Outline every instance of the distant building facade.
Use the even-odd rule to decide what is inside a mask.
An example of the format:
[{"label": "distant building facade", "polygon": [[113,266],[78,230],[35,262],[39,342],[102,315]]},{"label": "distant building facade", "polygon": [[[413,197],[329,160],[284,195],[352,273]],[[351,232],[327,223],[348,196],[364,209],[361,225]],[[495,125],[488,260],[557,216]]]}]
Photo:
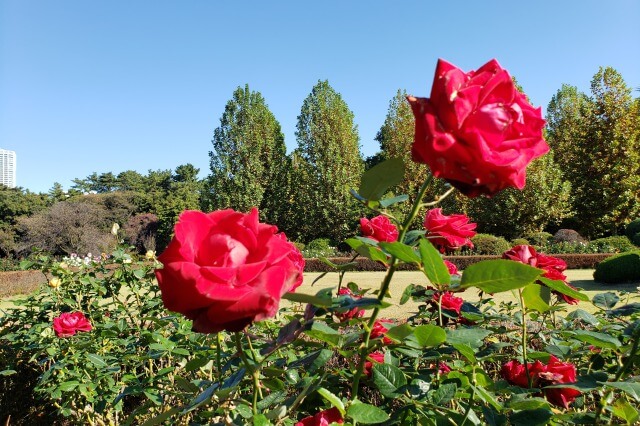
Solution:
[{"label": "distant building facade", "polygon": [[0,184],[8,187],[12,188],[16,187],[16,155],[15,151],[0,149]]}]

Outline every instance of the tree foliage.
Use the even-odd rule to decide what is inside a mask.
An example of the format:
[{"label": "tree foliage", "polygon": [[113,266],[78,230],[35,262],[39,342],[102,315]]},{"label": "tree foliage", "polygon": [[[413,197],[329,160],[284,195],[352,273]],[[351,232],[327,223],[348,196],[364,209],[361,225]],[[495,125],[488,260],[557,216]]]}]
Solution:
[{"label": "tree foliage", "polygon": [[640,214],[640,101],[632,98],[632,92],[618,72],[611,67],[599,69],[591,83],[591,97],[580,93],[573,87],[564,85],[555,95],[549,105],[547,116],[549,141],[555,152],[555,157],[565,177],[572,184],[575,215],[571,224],[583,234],[593,237],[619,233],[625,224]]},{"label": "tree foliage", "polygon": [[322,237],[340,241],[352,231],[359,214],[359,207],[349,194],[349,189],[358,187],[360,178],[364,168],[360,151],[357,127],[354,123],[354,116],[341,96],[325,80],[317,83],[304,101],[298,118],[296,136],[298,146],[294,154],[292,183],[295,185],[294,206],[299,215],[299,227],[294,234],[295,239],[302,237],[308,241]]},{"label": "tree foliage", "polygon": [[278,223],[279,213],[277,196],[285,178],[288,165],[283,135],[280,125],[259,92],[251,91],[246,84],[244,88],[238,87],[229,101],[220,120],[220,126],[214,130],[213,151],[209,152],[211,173],[208,179],[208,209],[233,208],[240,211],[246,211],[258,206],[263,220],[273,223]]}]

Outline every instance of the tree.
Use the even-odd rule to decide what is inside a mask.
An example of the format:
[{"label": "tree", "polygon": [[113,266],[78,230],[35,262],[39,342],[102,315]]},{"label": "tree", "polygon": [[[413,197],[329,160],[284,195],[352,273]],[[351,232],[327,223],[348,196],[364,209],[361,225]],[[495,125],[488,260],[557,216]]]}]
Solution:
[{"label": "tree", "polygon": [[[411,154],[411,148],[414,140],[415,124],[414,116],[410,106],[406,99],[406,91],[398,90],[395,96],[391,99],[385,120],[375,139],[380,145],[379,159],[383,161],[392,158],[403,158],[405,165],[405,173],[404,180],[393,190],[397,194],[407,194],[410,200],[401,206],[402,213],[407,214],[416,195],[423,182],[431,173],[427,165],[412,161]],[[445,183],[440,179],[434,178],[426,192],[425,199],[430,200],[441,194],[445,191]],[[420,221],[424,218],[419,214],[416,221]]]},{"label": "tree", "polygon": [[639,100],[633,99],[631,90],[617,71],[609,67],[598,70],[591,83],[591,96],[587,97],[569,86],[564,86],[553,98],[548,109],[549,142],[555,151],[556,160],[561,165],[565,178],[572,183],[575,215],[572,222],[580,232],[592,238],[620,232],[622,227],[640,213],[640,113]]},{"label": "tree", "polygon": [[207,198],[204,205],[210,209],[233,208],[240,211],[249,211],[253,206],[260,209],[261,219],[271,223],[278,223],[278,200],[274,199],[283,181],[288,163],[284,138],[280,125],[259,92],[251,91],[246,84],[244,88],[238,87],[229,101],[220,120],[220,126],[214,130],[213,151],[209,152],[211,173],[207,180]]},{"label": "tree", "polygon": [[329,238],[335,241],[340,241],[352,232],[359,215],[359,207],[349,194],[349,188],[357,188],[364,168],[359,146],[359,138],[353,115],[340,95],[329,85],[328,81],[319,81],[304,101],[298,119],[296,136],[298,145],[295,156],[297,164],[294,165],[298,173],[293,182],[295,189],[293,196],[295,200],[295,209],[301,213],[300,224],[306,235],[298,235],[306,241],[321,237]]}]

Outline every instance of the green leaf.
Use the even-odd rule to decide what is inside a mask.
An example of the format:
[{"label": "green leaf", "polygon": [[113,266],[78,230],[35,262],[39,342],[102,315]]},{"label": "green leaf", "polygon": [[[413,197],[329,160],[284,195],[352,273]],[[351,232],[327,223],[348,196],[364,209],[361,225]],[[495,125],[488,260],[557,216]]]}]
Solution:
[{"label": "green leaf", "polygon": [[610,312],[611,315],[616,317],[623,316],[630,316],[636,313],[640,312],[640,303],[635,302],[633,303],[624,305],[618,308],[614,309]]},{"label": "green leaf", "polygon": [[270,421],[269,420],[265,415],[260,413],[260,414],[255,415],[252,420],[253,422],[253,426],[266,426],[271,425]]},{"label": "green leaf", "polygon": [[612,412],[617,416],[626,421],[628,425],[632,425],[636,423],[640,417],[638,412],[629,402],[621,398],[614,402],[612,408]]},{"label": "green leaf", "polygon": [[608,334],[596,332],[585,330],[576,330],[570,333],[577,339],[584,342],[591,344],[600,348],[615,349],[621,346],[620,341],[616,338]]},{"label": "green leaf", "polygon": [[98,354],[88,353],[90,354],[86,354],[86,358],[93,364],[97,367],[100,368],[106,367],[108,365],[101,356],[97,355]]},{"label": "green leaf", "polygon": [[387,413],[378,407],[356,401],[347,409],[347,415],[355,421],[362,424],[375,424],[384,422],[390,419]]},{"label": "green leaf", "polygon": [[339,410],[343,417],[346,413],[344,405],[341,399],[337,396],[327,389],[321,386],[317,391],[320,395],[326,399],[331,405]]},{"label": "green leaf", "polygon": [[443,343],[447,340],[446,332],[442,328],[432,324],[428,324],[424,325],[421,325],[414,328],[413,332],[419,345],[424,348],[429,347],[433,347],[438,346]]},{"label": "green leaf", "polygon": [[15,374],[17,374],[17,371],[15,370],[8,369],[6,370],[0,371],[0,376],[7,376]]},{"label": "green leaf", "polygon": [[185,368],[185,371],[190,372],[198,369],[206,365],[210,360],[209,358],[205,357],[197,357],[193,359],[189,361],[188,361],[184,368]]},{"label": "green leaf", "polygon": [[579,320],[584,322],[590,325],[598,325],[600,322],[595,316],[586,311],[581,309],[578,309],[570,313],[565,317],[570,320]]},{"label": "green leaf", "polygon": [[149,399],[151,401],[156,405],[158,406],[162,405],[163,401],[162,395],[160,393],[157,389],[146,389],[145,388],[144,393]]},{"label": "green leaf", "polygon": [[388,364],[375,364],[372,370],[374,384],[377,386],[383,396],[390,398],[397,396],[397,389],[408,384],[403,373],[398,367]]},{"label": "green leaf", "polygon": [[452,345],[461,344],[465,344],[475,349],[480,348],[483,344],[484,338],[493,333],[492,331],[478,328],[462,328],[456,329],[446,330],[446,342]]},{"label": "green leaf", "polygon": [[400,242],[380,242],[379,245],[381,248],[391,255],[404,262],[409,263],[414,263],[419,265],[421,262],[420,258],[417,254],[412,247],[406,245]]},{"label": "green leaf", "polygon": [[553,413],[550,409],[540,408],[539,409],[529,410],[525,410],[514,413],[508,418],[513,426],[539,426],[546,425],[553,416]]},{"label": "green leaf", "polygon": [[638,402],[640,402],[640,382],[607,382],[603,385],[618,389],[624,392]]},{"label": "green leaf", "polygon": [[458,343],[452,345],[455,349],[467,359],[470,363],[474,364],[477,362],[475,356],[474,350],[469,345],[462,343]]},{"label": "green leaf", "polygon": [[[545,399],[532,397],[524,399],[518,399],[514,400],[509,403],[508,407],[513,410],[534,410],[542,408],[549,409],[550,407],[549,403]],[[523,395],[520,396],[524,397]]]},{"label": "green leaf", "polygon": [[376,201],[381,199],[384,194],[392,187],[400,183],[404,178],[404,163],[402,158],[392,158],[381,163],[373,167],[362,175],[360,186],[358,190],[359,195],[368,200],[372,200]]},{"label": "green leaf", "polygon": [[456,393],[457,389],[457,385],[454,383],[445,383],[440,386],[433,394],[432,399],[434,404],[442,406],[450,402],[454,397]]},{"label": "green leaf", "polygon": [[399,304],[403,305],[409,301],[412,295],[414,290],[417,287],[413,284],[409,284],[405,289],[402,294],[401,297]]},{"label": "green leaf", "polygon": [[332,303],[331,297],[321,297],[315,296],[299,293],[294,293],[290,292],[283,294],[282,298],[287,300],[299,303],[309,303],[315,306],[322,307],[330,307]]},{"label": "green leaf", "polygon": [[612,308],[617,304],[620,299],[616,294],[609,292],[603,293],[598,294],[593,297],[592,302],[595,306],[605,310],[608,310]]},{"label": "green leaf", "polygon": [[419,244],[419,250],[424,269],[423,270],[428,279],[435,285],[449,285],[451,281],[451,277],[447,267],[437,249],[425,238],[421,238]]},{"label": "green leaf", "polygon": [[353,249],[362,256],[372,260],[387,264],[389,260],[385,253],[384,253],[376,246],[370,245],[358,238],[351,238],[344,241]]},{"label": "green leaf", "polygon": [[407,336],[411,335],[414,331],[412,327],[406,323],[390,328],[385,334],[385,336],[393,340],[398,342],[402,342]]},{"label": "green leaf", "polygon": [[391,198],[387,198],[382,200],[380,200],[380,206],[385,209],[394,204],[400,203],[408,200],[409,199],[408,195],[403,194],[403,195],[396,196]]},{"label": "green leaf", "polygon": [[324,323],[317,321],[316,320],[313,324],[311,329],[304,332],[311,337],[330,344],[331,345],[337,347],[341,347],[345,341],[345,337]]},{"label": "green leaf", "polygon": [[59,390],[63,392],[67,392],[72,390],[76,388],[79,384],[80,383],[76,380],[72,380],[74,381],[69,381],[61,383],[58,387],[58,391]]},{"label": "green leaf", "polygon": [[549,289],[538,284],[533,283],[528,285],[523,288],[522,292],[522,296],[526,307],[541,313],[547,312],[551,308],[548,303],[544,300],[545,296],[549,296]]},{"label": "green leaf", "polygon": [[542,270],[517,262],[510,260],[499,259],[495,260],[488,260],[479,262],[468,267],[464,270],[461,281],[461,288],[476,287],[487,293],[498,293],[523,287],[534,282],[543,272]]},{"label": "green leaf", "polygon": [[168,410],[144,422],[141,426],[154,426],[162,424],[172,416],[180,411],[180,407],[173,407]]},{"label": "green leaf", "polygon": [[552,280],[544,277],[540,277],[539,280],[552,290],[582,301],[589,301],[588,295],[570,287],[564,282],[560,280]]}]

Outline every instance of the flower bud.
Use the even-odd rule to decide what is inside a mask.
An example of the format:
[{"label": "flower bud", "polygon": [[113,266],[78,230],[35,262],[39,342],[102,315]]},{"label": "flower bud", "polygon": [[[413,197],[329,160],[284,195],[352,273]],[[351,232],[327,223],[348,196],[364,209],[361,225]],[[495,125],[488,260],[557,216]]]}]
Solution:
[{"label": "flower bud", "polygon": [[115,236],[117,236],[118,232],[120,228],[120,226],[116,223],[115,222],[112,226],[111,230],[111,234]]},{"label": "flower bud", "polygon": [[154,259],[156,254],[155,251],[151,250],[148,250],[145,255],[145,258],[149,260],[150,260]]},{"label": "flower bud", "polygon": [[48,284],[50,288],[56,289],[60,286],[61,282],[61,281],[58,277],[54,277],[50,279]]}]

